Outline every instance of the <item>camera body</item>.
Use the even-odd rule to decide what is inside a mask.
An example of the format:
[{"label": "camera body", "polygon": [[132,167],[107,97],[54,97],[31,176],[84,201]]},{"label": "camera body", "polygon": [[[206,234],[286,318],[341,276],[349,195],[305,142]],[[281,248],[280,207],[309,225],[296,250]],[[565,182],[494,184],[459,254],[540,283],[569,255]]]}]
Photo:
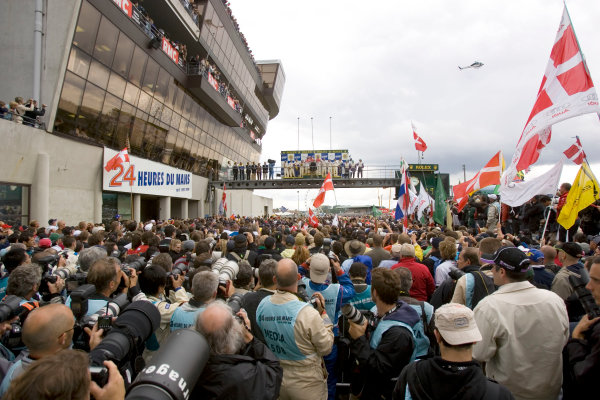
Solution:
[{"label": "camera body", "polygon": [[596,302],[590,291],[585,287],[586,283],[582,279],[578,277],[573,275],[569,275],[569,281],[575,292],[583,308],[588,316],[590,320],[597,317],[600,317],[600,307]]}]

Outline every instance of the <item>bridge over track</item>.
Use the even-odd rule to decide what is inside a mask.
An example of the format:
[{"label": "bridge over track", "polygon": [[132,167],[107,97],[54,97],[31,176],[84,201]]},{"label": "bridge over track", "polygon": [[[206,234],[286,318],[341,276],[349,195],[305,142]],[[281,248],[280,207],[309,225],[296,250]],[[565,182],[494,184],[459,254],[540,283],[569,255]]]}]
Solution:
[{"label": "bridge over track", "polygon": [[[222,189],[225,183],[227,190],[244,190],[267,189],[319,189],[323,183],[323,178],[306,178],[302,179],[284,179],[262,180],[210,181],[209,185],[217,189]],[[367,188],[398,187],[401,185],[401,179],[397,178],[336,178],[332,180],[336,189],[345,188]]]}]

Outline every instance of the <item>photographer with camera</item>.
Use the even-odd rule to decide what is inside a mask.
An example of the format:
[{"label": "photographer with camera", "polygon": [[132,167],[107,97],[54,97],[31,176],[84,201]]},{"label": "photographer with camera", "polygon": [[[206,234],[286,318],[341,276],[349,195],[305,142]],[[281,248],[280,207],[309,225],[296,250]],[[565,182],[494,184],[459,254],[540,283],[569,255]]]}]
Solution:
[{"label": "photographer with camera", "polygon": [[244,260],[248,261],[253,268],[257,267],[256,263],[258,258],[258,256],[256,252],[250,249],[248,244],[249,242],[248,235],[252,237],[252,234],[248,232],[241,232],[233,238],[234,243],[234,247],[232,251],[227,253],[226,258],[229,260],[237,262]]},{"label": "photographer with camera", "polygon": [[[87,283],[94,285],[96,291],[87,301],[88,303],[87,316],[94,314],[109,303],[113,295],[118,291],[122,293],[127,293],[130,287],[135,286],[135,279],[130,282],[130,278],[123,271],[118,260],[111,257],[105,257],[96,261],[91,267],[87,276]],[[72,300],[70,295],[66,300],[65,304],[70,307]],[[122,289],[118,290],[122,280],[123,282]]]},{"label": "photographer with camera", "polygon": [[[600,314],[599,310],[600,302],[600,257],[596,256],[593,260],[589,273],[589,281],[585,288],[592,294],[595,304],[580,320],[573,331],[572,337],[568,342],[563,353],[565,366],[564,370],[563,399],[580,399],[597,392],[597,379],[600,374]],[[591,310],[593,318],[588,314]]]},{"label": "photographer with camera", "polygon": [[263,343],[255,339],[251,333],[250,322],[246,314],[242,310],[234,316],[231,308],[219,300],[207,306],[205,311],[198,316],[195,326],[197,331],[205,337],[209,345],[211,355],[192,393],[190,398],[201,399],[240,398],[274,400],[278,398],[281,385],[283,372],[278,359]]},{"label": "photographer with camera", "polygon": [[[339,338],[339,333],[338,320],[340,316],[342,305],[348,304],[355,295],[354,287],[350,278],[342,269],[336,255],[332,255],[331,259],[327,255],[319,253],[312,255],[300,269],[301,275],[305,275],[308,269],[310,278],[303,277],[302,280],[306,286],[306,292],[309,297],[318,292],[322,294],[325,301],[325,308],[329,318],[333,324],[333,330],[335,338]],[[337,360],[337,344],[334,342],[331,353],[324,357],[325,362],[328,373],[328,387],[329,399],[334,399],[337,380],[335,368]],[[328,278],[331,274],[331,281],[339,283],[332,283],[328,282]]]},{"label": "photographer with camera", "polygon": [[198,315],[206,309],[207,305],[216,299],[218,290],[219,282],[218,276],[211,271],[200,271],[193,276],[191,289],[193,296],[189,301],[176,308],[171,318],[170,325],[170,331],[172,332],[176,330],[188,328],[194,325]]},{"label": "photographer with camera", "polygon": [[256,310],[261,301],[266,297],[275,293],[276,288],[275,279],[274,281],[277,265],[277,261],[274,259],[266,259],[260,263],[258,274],[259,282],[255,289],[255,291],[246,293],[243,297],[241,302],[241,306],[247,313],[248,317],[251,322],[251,330],[254,337],[264,343],[266,342],[262,332],[256,322]]},{"label": "photographer with camera", "polygon": [[125,398],[125,388],[123,379],[114,363],[106,360],[105,365],[108,371],[108,382],[101,389],[95,382],[91,381],[88,367],[89,363],[88,356],[84,352],[75,350],[62,350],[57,353],[34,362],[26,373],[15,379],[4,396],[5,400],[27,400],[31,399],[42,400],[67,399],[89,399],[91,395],[95,400],[120,400]]},{"label": "photographer with camera", "polygon": [[372,274],[371,293],[377,312],[374,320],[359,325],[350,320],[349,334],[352,339],[350,346],[351,353],[356,358],[360,372],[351,383],[351,390],[354,395],[361,394],[361,399],[390,399],[395,382],[391,380],[398,376],[404,366],[415,359],[416,340],[413,328],[420,320],[418,313],[408,304],[398,299],[402,289],[400,277],[396,272],[383,268],[375,268]]},{"label": "photographer with camera", "polygon": [[267,346],[279,358],[283,371],[283,379],[279,398],[284,400],[291,399],[327,399],[327,390],[326,371],[323,366],[322,357],[330,353],[334,342],[333,326],[325,310],[325,300],[320,292],[314,294],[314,307],[299,300],[297,296],[298,288],[298,269],[295,263],[289,259],[281,259],[277,265],[275,279],[277,290],[274,294],[263,299],[257,308],[256,321],[264,335]]},{"label": "photographer with camera", "polygon": [[[143,270],[139,277],[139,286],[142,293],[134,297],[134,300],[147,300],[153,304],[158,310],[160,314],[160,323],[159,327],[154,333],[155,337],[150,339],[146,347],[150,351],[156,351],[162,342],[170,332],[170,326],[173,315],[180,306],[188,302],[189,298],[186,291],[182,286],[185,277],[182,275],[168,275],[164,269],[156,266],[150,265]],[[170,279],[173,289],[170,294],[168,300],[165,296],[165,291],[168,279]],[[150,355],[146,351],[144,357]]]},{"label": "photographer with camera", "polygon": [[51,304],[44,307],[35,309],[29,313],[22,326],[22,340],[26,348],[16,360],[14,360],[0,386],[0,396],[6,392],[12,380],[13,380],[24,372],[32,362],[54,354],[64,349],[69,348],[72,344],[74,324],[74,317],[72,311],[64,305],[60,304]]},{"label": "photographer with camera", "polygon": [[6,293],[6,289],[8,284],[8,279],[11,272],[16,268],[21,265],[27,264],[31,262],[30,256],[29,255],[24,248],[15,247],[6,252],[2,257],[2,261],[3,267],[2,274],[0,278],[0,298],[3,298]]},{"label": "photographer with camera", "polygon": [[569,280],[569,276],[574,276],[584,285],[588,284],[589,278],[588,272],[585,268],[584,265],[580,260],[585,255],[580,245],[574,242],[565,242],[556,247],[558,254],[558,259],[562,266],[552,281],[552,285],[551,290],[564,300],[567,308],[570,323],[579,321],[585,312]]}]

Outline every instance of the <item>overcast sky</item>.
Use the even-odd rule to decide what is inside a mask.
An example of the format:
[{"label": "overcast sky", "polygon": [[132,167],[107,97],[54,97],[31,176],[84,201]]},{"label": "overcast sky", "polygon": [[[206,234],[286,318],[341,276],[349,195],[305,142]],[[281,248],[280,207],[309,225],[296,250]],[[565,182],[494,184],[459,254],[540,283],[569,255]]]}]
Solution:
[{"label": "overcast sky", "polygon": [[[312,149],[310,117],[314,117],[314,148],[329,148],[331,119],[333,148],[347,149],[355,160],[361,157],[367,166],[398,164],[401,157],[414,164],[417,160],[411,129],[411,119],[428,146],[423,163],[439,163],[440,171],[451,174],[451,185],[463,180],[462,164],[466,164],[467,178],[472,177],[498,150],[502,150],[508,165],[527,118],[530,113],[549,58],[563,10],[563,2],[558,0],[452,1],[333,1],[231,0],[231,7],[256,59],[280,59],[285,70],[286,82],[279,115],[269,123],[263,143],[262,159],[279,159],[280,150],[296,150],[300,117],[300,149]],[[579,135],[595,173],[599,176],[600,122],[596,115],[585,115],[555,125],[551,142],[532,171],[532,177],[544,172]],[[600,1],[572,0],[567,3],[574,28],[596,86],[600,85]],[[299,196],[302,210],[317,194],[317,189],[308,191],[256,191],[260,195],[272,197],[274,207],[296,208]],[[373,189],[336,190],[337,204],[378,204],[378,193],[384,195],[383,205],[388,205],[388,191]],[[563,173],[562,180],[573,181],[578,168],[569,162]],[[457,67],[469,65],[476,61],[484,63],[483,68],[460,71]],[[336,200],[328,193],[325,204],[334,205]]]}]

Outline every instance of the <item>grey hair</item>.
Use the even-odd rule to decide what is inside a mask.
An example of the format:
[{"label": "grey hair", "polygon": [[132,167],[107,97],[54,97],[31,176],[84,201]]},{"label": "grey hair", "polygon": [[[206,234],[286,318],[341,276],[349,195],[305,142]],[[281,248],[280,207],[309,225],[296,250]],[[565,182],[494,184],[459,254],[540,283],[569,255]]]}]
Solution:
[{"label": "grey hair", "polygon": [[100,247],[94,246],[93,247],[84,249],[81,252],[78,258],[78,262],[80,269],[84,271],[88,271],[91,266],[99,259],[107,257],[106,250]]},{"label": "grey hair", "polygon": [[203,317],[206,311],[198,315],[196,322],[195,329],[204,336],[208,343],[210,348],[211,354],[216,355],[227,355],[236,354],[242,347],[244,343],[244,334],[242,325],[233,317],[231,308],[220,299],[212,303],[207,307],[219,307],[226,311],[227,317],[222,327],[218,330],[210,332],[206,332],[204,328],[204,321]]},{"label": "grey hair", "polygon": [[399,267],[394,270],[398,275],[400,278],[400,286],[401,290],[405,292],[409,292],[411,287],[412,287],[413,282],[412,277],[412,272],[407,268],[403,267]]},{"label": "grey hair", "polygon": [[38,287],[41,281],[41,267],[36,264],[24,264],[13,270],[9,276],[6,292],[7,295],[15,295],[24,298],[36,287]]},{"label": "grey hair", "polygon": [[192,286],[191,291],[194,297],[194,299],[202,303],[206,303],[218,289],[219,279],[215,273],[211,271],[202,271],[195,274],[192,281]]}]

